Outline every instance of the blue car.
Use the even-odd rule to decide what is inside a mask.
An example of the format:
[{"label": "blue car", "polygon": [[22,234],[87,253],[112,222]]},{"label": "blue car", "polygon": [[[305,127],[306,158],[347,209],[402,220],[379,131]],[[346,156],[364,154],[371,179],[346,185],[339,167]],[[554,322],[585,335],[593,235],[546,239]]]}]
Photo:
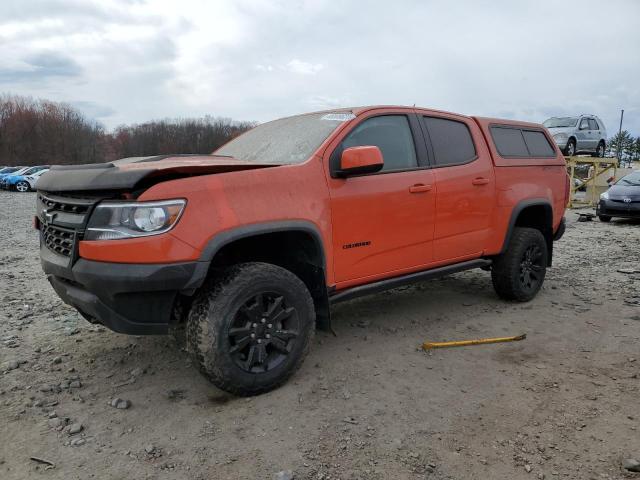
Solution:
[{"label": "blue car", "polygon": [[4,177],[9,175],[18,174],[22,171],[28,168],[28,167],[17,166],[15,167],[6,167],[0,170],[0,183]]},{"label": "blue car", "polygon": [[20,191],[28,191],[30,188],[30,184],[25,177],[31,176],[41,171],[48,169],[48,166],[35,166],[33,167],[24,167],[8,174],[2,174],[0,177],[0,188],[7,190],[16,189]]}]

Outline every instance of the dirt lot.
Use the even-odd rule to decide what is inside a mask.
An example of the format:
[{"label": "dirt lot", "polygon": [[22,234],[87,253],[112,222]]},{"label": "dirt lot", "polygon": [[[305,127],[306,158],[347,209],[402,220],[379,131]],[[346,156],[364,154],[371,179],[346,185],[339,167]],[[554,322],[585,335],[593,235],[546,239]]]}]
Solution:
[{"label": "dirt lot", "polygon": [[[319,331],[310,356],[291,382],[279,390],[251,399],[232,398],[210,385],[167,337],[126,337],[89,324],[56,297],[39,268],[37,233],[30,227],[35,195],[1,192],[0,249],[0,439],[0,479],[103,479],[270,479],[279,471],[292,470],[296,479],[614,479],[639,477],[622,469],[623,458],[640,457],[640,222],[625,221],[577,223],[572,212],[566,236],[556,246],[555,263],[539,296],[530,304],[511,304],[498,300],[492,289],[488,272],[474,271],[338,305],[333,311],[336,336]],[[427,355],[416,348],[424,339],[441,340],[522,334],[529,335],[524,342],[442,350]],[[118,409],[109,405],[114,397],[132,402],[128,409]],[[29,458],[33,456],[55,463],[54,469]]]}]

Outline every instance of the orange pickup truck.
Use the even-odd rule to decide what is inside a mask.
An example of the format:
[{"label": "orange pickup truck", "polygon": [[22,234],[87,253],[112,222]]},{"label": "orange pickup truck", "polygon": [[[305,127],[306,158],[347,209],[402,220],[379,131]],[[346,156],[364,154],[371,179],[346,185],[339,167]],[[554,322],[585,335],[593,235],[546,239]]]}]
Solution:
[{"label": "orange pickup truck", "polygon": [[489,270],[497,294],[507,300],[528,301],[538,293],[552,260],[553,242],[562,236],[569,187],[564,158],[545,129],[539,124],[466,116],[421,108],[376,106],[305,114],[264,123],[227,143],[211,155],[177,155],[129,158],[103,164],[54,167],[38,181],[36,227],[40,230],[42,267],[57,294],[91,322],[98,322],[117,332],[140,335],[174,333],[183,340],[202,371],[216,386],[240,396],[263,393],[285,382],[301,364],[316,329],[330,326],[330,304],[379,291],[472,268]]}]

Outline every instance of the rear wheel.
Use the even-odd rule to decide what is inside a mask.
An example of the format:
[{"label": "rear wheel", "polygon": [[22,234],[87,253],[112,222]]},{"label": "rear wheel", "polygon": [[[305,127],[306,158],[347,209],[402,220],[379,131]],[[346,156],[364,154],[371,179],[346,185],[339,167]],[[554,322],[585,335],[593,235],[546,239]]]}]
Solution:
[{"label": "rear wheel", "polygon": [[315,329],[315,312],[312,298],[304,283],[295,275],[286,269],[267,263],[245,263],[228,268],[200,292],[192,304],[187,323],[187,345],[205,376],[218,387],[233,394],[247,396],[263,393],[280,386],[298,369],[307,353]]},{"label": "rear wheel", "polygon": [[543,235],[539,230],[531,228],[516,227],[511,238],[507,251],[496,259],[492,266],[492,283],[497,294],[504,299],[525,302],[534,298],[542,286],[545,276],[548,257],[547,244]]},{"label": "rear wheel", "polygon": [[19,181],[16,185],[16,190],[20,192],[27,192],[30,190],[30,186],[28,182],[24,181]]},{"label": "rear wheel", "polygon": [[604,223],[610,222],[612,218],[611,216],[603,215],[599,215],[598,217],[601,222],[606,222]]},{"label": "rear wheel", "polygon": [[594,157],[603,158],[605,155],[605,146],[604,142],[601,141],[598,145],[596,150],[592,156]]}]

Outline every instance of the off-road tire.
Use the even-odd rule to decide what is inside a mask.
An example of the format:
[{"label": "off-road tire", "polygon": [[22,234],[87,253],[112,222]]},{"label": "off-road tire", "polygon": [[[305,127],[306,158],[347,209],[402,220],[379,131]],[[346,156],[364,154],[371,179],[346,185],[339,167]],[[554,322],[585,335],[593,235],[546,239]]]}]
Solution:
[{"label": "off-road tire", "polygon": [[612,217],[607,215],[599,215],[598,217],[601,222],[605,222],[606,223],[611,221]]},{"label": "off-road tire", "polygon": [[[575,156],[577,152],[577,145],[575,139],[571,138],[572,139],[569,139],[567,144],[563,152],[565,155],[570,156]],[[572,144],[573,148],[571,152],[570,147]]]},{"label": "off-road tire", "polygon": [[[506,252],[496,258],[492,265],[492,283],[497,294],[504,299],[525,302],[534,298],[540,289],[544,281],[548,257],[547,244],[543,235],[539,230],[533,228],[515,227]],[[527,256],[533,253],[538,255],[533,262],[533,266],[529,266]],[[529,268],[529,276],[525,273]],[[535,274],[535,281],[532,280]]]},{"label": "off-road tire", "polygon": [[[315,330],[315,309],[310,293],[303,282],[292,272],[272,264],[255,262],[238,264],[221,271],[205,284],[192,303],[187,322],[186,340],[188,349],[203,374],[215,385],[221,389],[238,396],[249,396],[256,395],[275,389],[287,381],[300,366],[308,352]],[[247,371],[238,365],[238,353],[232,353],[230,329],[241,313],[246,311],[246,302],[258,295],[270,295],[263,292],[273,292],[283,298],[282,302],[294,311],[298,331],[296,337],[286,345],[291,350],[285,355],[272,350],[268,355],[283,355],[281,362],[271,369],[260,372]],[[258,316],[263,316],[262,310]]]}]

